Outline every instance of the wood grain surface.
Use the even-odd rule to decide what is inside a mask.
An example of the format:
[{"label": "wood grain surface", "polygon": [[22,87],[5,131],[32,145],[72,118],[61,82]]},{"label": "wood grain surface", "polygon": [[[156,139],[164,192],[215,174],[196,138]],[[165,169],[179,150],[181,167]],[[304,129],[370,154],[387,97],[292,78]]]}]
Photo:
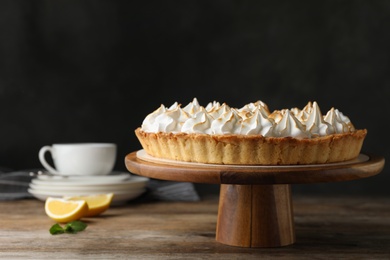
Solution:
[{"label": "wood grain surface", "polygon": [[120,207],[111,208],[99,217],[84,220],[89,224],[85,231],[72,235],[50,235],[49,228],[55,223],[45,215],[43,202],[34,199],[26,200],[0,202],[0,259],[260,259],[390,259],[390,198],[348,197],[318,197],[314,194],[306,197],[293,195],[293,203],[296,232],[296,242],[290,246],[275,248],[247,248],[225,245],[215,241],[218,204],[218,197],[204,198],[199,202],[165,202],[137,200]]}]

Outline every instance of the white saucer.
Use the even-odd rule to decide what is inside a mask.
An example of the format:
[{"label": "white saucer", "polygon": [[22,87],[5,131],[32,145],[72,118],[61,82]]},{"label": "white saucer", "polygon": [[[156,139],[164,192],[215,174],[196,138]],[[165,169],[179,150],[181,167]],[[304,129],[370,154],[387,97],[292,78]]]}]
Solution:
[{"label": "white saucer", "polygon": [[79,175],[81,176],[74,175],[76,176],[70,176],[54,175],[44,174],[38,175],[36,179],[40,180],[49,181],[57,181],[66,182],[91,183],[106,183],[110,182],[110,183],[123,181],[133,176],[129,173],[119,172],[112,172],[111,174],[105,175],[84,176]]},{"label": "white saucer", "polygon": [[146,185],[139,185],[135,187],[131,187],[131,188],[125,186],[119,187],[109,187],[105,186],[93,187],[58,187],[43,186],[32,184],[30,184],[29,187],[37,191],[50,192],[60,192],[65,193],[63,192],[80,193],[103,193],[118,192],[122,192],[141,189],[146,187],[144,186]]},{"label": "white saucer", "polygon": [[85,182],[87,181],[78,182],[74,181],[70,182],[56,179],[52,180],[47,180],[35,179],[31,180],[30,186],[33,186],[33,188],[40,187],[54,190],[59,189],[63,190],[64,189],[84,189],[88,190],[105,188],[106,189],[127,189],[141,187],[145,186],[149,179],[150,178],[139,176],[129,176],[128,178],[122,181],[114,180],[116,181],[96,182]]}]

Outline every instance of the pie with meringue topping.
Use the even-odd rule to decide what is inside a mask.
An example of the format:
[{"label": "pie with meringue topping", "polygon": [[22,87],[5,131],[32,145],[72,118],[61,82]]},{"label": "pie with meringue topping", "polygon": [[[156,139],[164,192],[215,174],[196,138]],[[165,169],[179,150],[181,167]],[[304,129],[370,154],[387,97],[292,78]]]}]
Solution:
[{"label": "pie with meringue topping", "polygon": [[297,108],[277,110],[270,112],[267,105],[261,101],[247,104],[240,108],[233,108],[224,103],[210,102],[204,107],[200,105],[195,97],[192,102],[183,107],[176,102],[169,107],[162,105],[143,120],[142,125],[134,131],[142,147],[148,155],[158,158],[189,162],[216,164],[253,165],[294,165],[319,164],[341,162],[357,158],[360,152],[367,133],[367,129],[356,129],[348,117],[341,113],[338,109],[332,108],[323,116],[317,102],[310,102],[302,109]]}]

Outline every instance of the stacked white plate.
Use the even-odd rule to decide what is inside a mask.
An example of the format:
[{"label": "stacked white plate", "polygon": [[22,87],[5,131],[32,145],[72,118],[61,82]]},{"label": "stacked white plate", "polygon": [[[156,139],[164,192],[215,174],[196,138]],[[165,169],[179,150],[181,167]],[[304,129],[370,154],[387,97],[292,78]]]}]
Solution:
[{"label": "stacked white plate", "polygon": [[112,203],[114,205],[119,205],[138,197],[146,191],[146,186],[149,178],[133,175],[129,173],[119,172],[114,172],[108,175],[96,176],[55,176],[42,174],[33,179],[29,185],[28,191],[35,197],[40,200],[45,201],[47,197],[58,197],[84,195],[88,195],[106,193],[113,193],[114,195]]}]

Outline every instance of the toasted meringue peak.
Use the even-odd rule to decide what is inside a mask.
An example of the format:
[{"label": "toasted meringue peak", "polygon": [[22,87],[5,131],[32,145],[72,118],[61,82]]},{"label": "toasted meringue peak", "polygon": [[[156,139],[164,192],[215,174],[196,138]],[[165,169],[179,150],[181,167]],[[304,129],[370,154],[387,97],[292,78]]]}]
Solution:
[{"label": "toasted meringue peak", "polygon": [[160,107],[153,112],[146,116],[142,123],[142,129],[143,129],[148,132],[159,132],[160,130],[160,122],[156,121],[156,118],[160,115],[164,114],[166,112],[166,108],[165,106],[161,104]]},{"label": "toasted meringue peak", "polygon": [[211,102],[209,102],[205,108],[207,112],[209,112],[217,109],[221,106],[219,102],[215,101]]},{"label": "toasted meringue peak", "polygon": [[268,117],[272,119],[272,121],[273,119],[275,123],[278,123],[283,117],[282,111],[280,110],[276,110],[272,112]]},{"label": "toasted meringue peak", "polygon": [[241,123],[235,132],[236,134],[251,135],[262,135],[266,137],[268,136],[272,136],[272,131],[273,125],[274,123],[272,119],[267,117],[261,110],[256,110],[255,112],[251,114],[251,116],[244,118],[241,122]]},{"label": "toasted meringue peak", "polygon": [[207,109],[206,107],[206,110],[209,115],[215,119],[217,119],[222,115],[230,111],[231,109],[227,104],[223,103],[222,105],[218,105]]},{"label": "toasted meringue peak", "polygon": [[234,133],[237,123],[240,119],[235,109],[229,109],[214,120],[212,121],[210,129],[211,130],[211,134],[229,134]]},{"label": "toasted meringue peak", "polygon": [[282,110],[281,109],[282,118],[281,120],[277,122],[274,128],[273,134],[277,137],[284,137],[289,136],[297,138],[310,138],[311,136],[310,132],[306,131],[305,127],[293,114],[290,110],[286,109]]},{"label": "toasted meringue peak", "polygon": [[270,114],[268,107],[265,103],[259,100],[253,103],[249,103],[238,109],[236,109],[240,112],[248,112],[253,113],[257,110],[260,109],[268,115]]},{"label": "toasted meringue peak", "polygon": [[187,133],[204,133],[209,134],[210,130],[211,122],[213,119],[207,112],[203,107],[200,107],[200,110],[190,118],[186,121],[183,123],[181,131]]},{"label": "toasted meringue peak", "polygon": [[294,115],[296,118],[297,116],[301,111],[299,108],[295,107],[293,108],[290,109],[290,110]]},{"label": "toasted meringue peak", "polygon": [[265,112],[269,115],[270,113],[268,106],[268,105],[260,100],[256,101],[254,104],[257,106],[259,106],[263,108]]},{"label": "toasted meringue peak", "polygon": [[348,132],[356,130],[355,129],[349,118],[337,109],[333,108],[331,108],[327,113],[324,118],[324,121],[328,123],[333,126],[336,133],[343,133]]},{"label": "toasted meringue peak", "polygon": [[200,109],[201,108],[196,97],[195,99],[194,97],[193,101],[186,105],[183,109],[184,111],[190,115],[195,115]]},{"label": "toasted meringue peak", "polygon": [[309,115],[309,112],[306,111],[311,110],[308,106],[304,108],[306,108],[307,109],[302,109],[302,110],[296,107],[291,109],[291,111],[292,111],[294,115],[299,121],[304,122],[308,119]]},{"label": "toasted meringue peak", "polygon": [[306,106],[301,110],[304,111],[309,114],[310,114],[313,108],[313,103],[310,101],[309,101]]},{"label": "toasted meringue peak", "polygon": [[173,104],[168,108],[166,109],[169,110],[173,110],[178,109],[176,108],[181,106],[181,105],[177,103],[179,102],[176,102]]},{"label": "toasted meringue peak", "polygon": [[330,124],[324,121],[323,116],[317,103],[317,102],[314,101],[311,108],[306,121],[305,120],[306,126],[306,130],[310,132],[314,135],[323,136],[335,133],[334,127]]}]

